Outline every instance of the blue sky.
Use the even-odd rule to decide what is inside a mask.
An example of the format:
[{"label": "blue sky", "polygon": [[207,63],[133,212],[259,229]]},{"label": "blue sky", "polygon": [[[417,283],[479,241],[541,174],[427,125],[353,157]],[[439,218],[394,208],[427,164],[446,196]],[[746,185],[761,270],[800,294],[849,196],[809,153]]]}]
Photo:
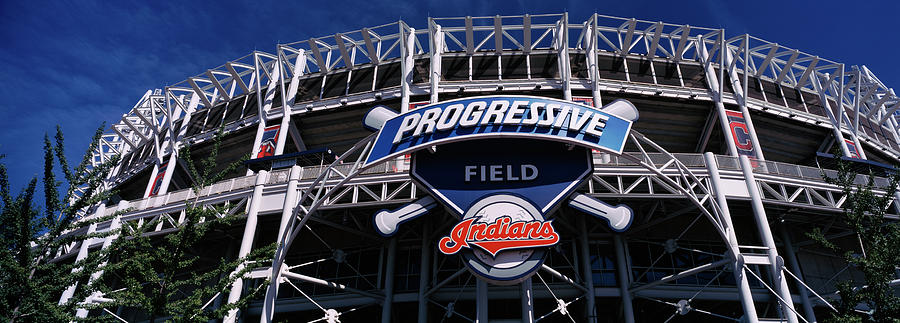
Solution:
[{"label": "blue sky", "polygon": [[725,29],[729,37],[745,33],[848,65],[865,64],[889,86],[900,86],[900,69],[894,61],[897,50],[896,15],[900,6],[897,1],[821,1],[805,3],[782,1],[665,1],[649,2],[627,1],[461,1],[457,0],[397,1],[295,1],[291,2],[177,1],[29,1],[0,1],[0,128],[0,153],[8,155],[4,161],[10,169],[14,189],[18,191],[30,178],[41,174],[42,135],[60,124],[66,135],[69,160],[79,161],[94,129],[102,122],[110,123],[120,118],[146,90],[173,84],[257,49],[273,53],[277,43],[285,43],[378,25],[402,19],[414,27],[424,28],[427,16],[444,17],[555,13],[568,11],[572,22],[582,22],[593,12],[609,15]]}]

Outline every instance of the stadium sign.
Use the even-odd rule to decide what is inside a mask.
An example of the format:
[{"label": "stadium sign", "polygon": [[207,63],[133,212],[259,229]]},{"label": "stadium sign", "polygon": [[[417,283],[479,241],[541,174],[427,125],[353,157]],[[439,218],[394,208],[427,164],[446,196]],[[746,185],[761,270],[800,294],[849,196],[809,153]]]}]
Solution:
[{"label": "stadium sign", "polygon": [[[459,254],[471,272],[483,279],[498,285],[515,284],[531,276],[543,263],[547,249],[561,241],[550,217],[554,210],[592,171],[592,148],[620,154],[637,113],[629,102],[620,100],[598,109],[562,100],[522,96],[490,96],[451,100],[421,107],[398,116],[384,108],[374,108],[363,122],[370,128],[381,129],[366,160],[369,166],[402,154],[412,154],[411,176],[461,220],[438,243],[438,250],[447,255]],[[614,207],[583,195],[568,201],[575,209],[607,219],[615,231],[624,230],[631,223],[632,211],[626,206]],[[375,217],[376,229],[385,236],[393,234],[398,224],[423,214],[437,203],[428,197],[393,211],[380,211]]]},{"label": "stadium sign", "polygon": [[[626,116],[620,116],[572,102],[547,98],[524,96],[486,96],[452,100],[421,107],[393,117],[379,125],[364,123],[369,128],[380,127],[380,131],[365,162],[365,166],[381,162],[395,156],[447,142],[488,137],[524,137],[560,141],[616,153],[621,153],[632,123]],[[628,101],[618,100],[611,105]]]},{"label": "stadium sign", "polygon": [[460,254],[470,270],[482,278],[497,284],[512,284],[528,277],[543,263],[546,248],[559,242],[560,237],[548,216],[564,197],[580,184],[592,170],[589,150],[583,147],[572,147],[560,142],[514,138],[496,138],[489,140],[472,140],[441,145],[433,152],[425,150],[414,153],[410,172],[413,178],[445,205],[459,215],[461,221],[450,230],[449,234],[438,241],[438,249],[445,254]]}]

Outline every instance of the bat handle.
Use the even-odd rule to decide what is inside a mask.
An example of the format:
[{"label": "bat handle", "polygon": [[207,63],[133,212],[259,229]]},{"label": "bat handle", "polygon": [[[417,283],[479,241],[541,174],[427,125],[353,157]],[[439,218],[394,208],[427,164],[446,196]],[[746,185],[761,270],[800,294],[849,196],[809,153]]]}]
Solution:
[{"label": "bat handle", "polygon": [[626,205],[621,205],[613,206],[584,194],[579,193],[572,196],[569,201],[569,205],[581,211],[606,220],[608,221],[611,229],[618,232],[626,230],[631,224],[634,217],[632,209]]},{"label": "bat handle", "polygon": [[390,236],[394,234],[400,223],[406,222],[424,214],[429,210],[433,208],[437,205],[436,201],[430,195],[420,199],[392,211],[388,210],[382,210],[376,213],[374,219],[375,228],[383,235]]}]

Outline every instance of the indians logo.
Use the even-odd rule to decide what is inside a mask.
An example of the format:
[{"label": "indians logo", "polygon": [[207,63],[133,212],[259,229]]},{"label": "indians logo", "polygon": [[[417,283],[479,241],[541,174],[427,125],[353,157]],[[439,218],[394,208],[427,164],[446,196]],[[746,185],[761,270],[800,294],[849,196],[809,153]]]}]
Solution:
[{"label": "indians logo", "polygon": [[475,246],[491,254],[492,257],[496,257],[498,253],[505,250],[551,246],[559,242],[559,237],[552,225],[551,221],[512,221],[510,216],[501,216],[491,224],[474,222],[480,218],[472,218],[461,222],[452,229],[451,235],[440,240],[439,249],[445,254],[455,254],[464,247],[471,248]]},{"label": "indians logo", "polygon": [[448,236],[443,237],[438,244],[439,250],[445,254],[461,254],[466,264],[472,272],[496,284],[514,284],[530,277],[533,272],[542,265],[546,247],[553,246],[561,239],[552,224],[552,220],[546,220],[532,203],[518,196],[506,194],[489,195],[473,204],[463,217],[462,221],[455,225]]}]

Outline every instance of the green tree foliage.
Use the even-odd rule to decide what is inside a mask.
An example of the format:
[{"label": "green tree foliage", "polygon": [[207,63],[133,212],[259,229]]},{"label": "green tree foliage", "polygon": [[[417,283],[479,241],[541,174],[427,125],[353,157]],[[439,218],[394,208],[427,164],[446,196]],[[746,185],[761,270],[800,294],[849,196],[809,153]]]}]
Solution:
[{"label": "green tree foliage", "polygon": [[[223,229],[233,224],[240,214],[232,214],[226,206],[202,204],[198,201],[201,190],[219,181],[242,165],[243,160],[230,164],[224,171],[214,172],[222,133],[220,129],[214,140],[212,152],[200,160],[199,165],[193,165],[189,147],[179,150],[179,162],[185,163],[194,183],[193,189],[194,197],[186,202],[182,219],[176,230],[161,237],[152,234],[160,219],[145,222],[139,225],[123,225],[122,235],[110,246],[110,254],[114,256],[105,268],[102,280],[106,283],[99,289],[110,302],[93,305],[97,307],[114,308],[121,306],[139,312],[142,318],[153,322],[160,320],[179,322],[199,322],[224,317],[229,310],[245,308],[250,300],[260,293],[259,288],[245,294],[236,304],[226,304],[225,299],[233,282],[255,268],[268,264],[274,251],[274,246],[256,249],[246,257],[229,260],[225,258],[212,259],[204,254],[201,244],[210,232]],[[213,306],[213,299],[220,297],[221,306]],[[242,262],[247,265],[236,272]]]},{"label": "green tree foliage", "polygon": [[[37,188],[37,179],[32,179],[23,191],[14,196],[9,185],[7,168],[0,163],[0,249],[0,321],[17,322],[62,322],[74,319],[75,308],[87,294],[87,289],[77,292],[67,303],[58,304],[62,292],[69,286],[87,281],[91,271],[82,268],[94,268],[102,260],[99,253],[75,263],[56,262],[52,259],[61,254],[65,246],[89,237],[100,237],[108,233],[102,233],[87,235],[77,232],[77,228],[104,221],[109,218],[86,218],[91,206],[107,199],[112,193],[103,187],[103,181],[117,160],[111,160],[96,167],[91,167],[91,152],[97,148],[103,127],[96,131],[91,144],[80,163],[74,168],[70,168],[65,156],[63,135],[58,126],[54,143],[45,135],[43,188],[45,207],[41,210],[33,205]],[[63,174],[63,181],[55,179],[58,172]],[[59,172],[54,169],[55,163],[60,167]]]},{"label": "green tree foliage", "polygon": [[[900,263],[900,224],[885,219],[886,208],[891,202],[897,189],[898,175],[893,174],[887,187],[876,188],[874,175],[870,173],[864,185],[854,184],[858,174],[851,170],[850,162],[837,159],[838,169],[837,176],[823,176],[827,182],[842,187],[846,199],[840,219],[858,239],[859,245],[851,249],[840,246],[829,240],[819,228],[815,228],[808,236],[840,257],[849,264],[861,272],[864,278],[863,282],[843,281],[835,285],[840,299],[837,304],[837,311],[827,322],[900,322],[900,299],[888,283],[896,277],[895,269]],[[870,310],[864,311],[856,309],[863,303]],[[877,194],[875,190],[884,190],[886,194]]]}]

